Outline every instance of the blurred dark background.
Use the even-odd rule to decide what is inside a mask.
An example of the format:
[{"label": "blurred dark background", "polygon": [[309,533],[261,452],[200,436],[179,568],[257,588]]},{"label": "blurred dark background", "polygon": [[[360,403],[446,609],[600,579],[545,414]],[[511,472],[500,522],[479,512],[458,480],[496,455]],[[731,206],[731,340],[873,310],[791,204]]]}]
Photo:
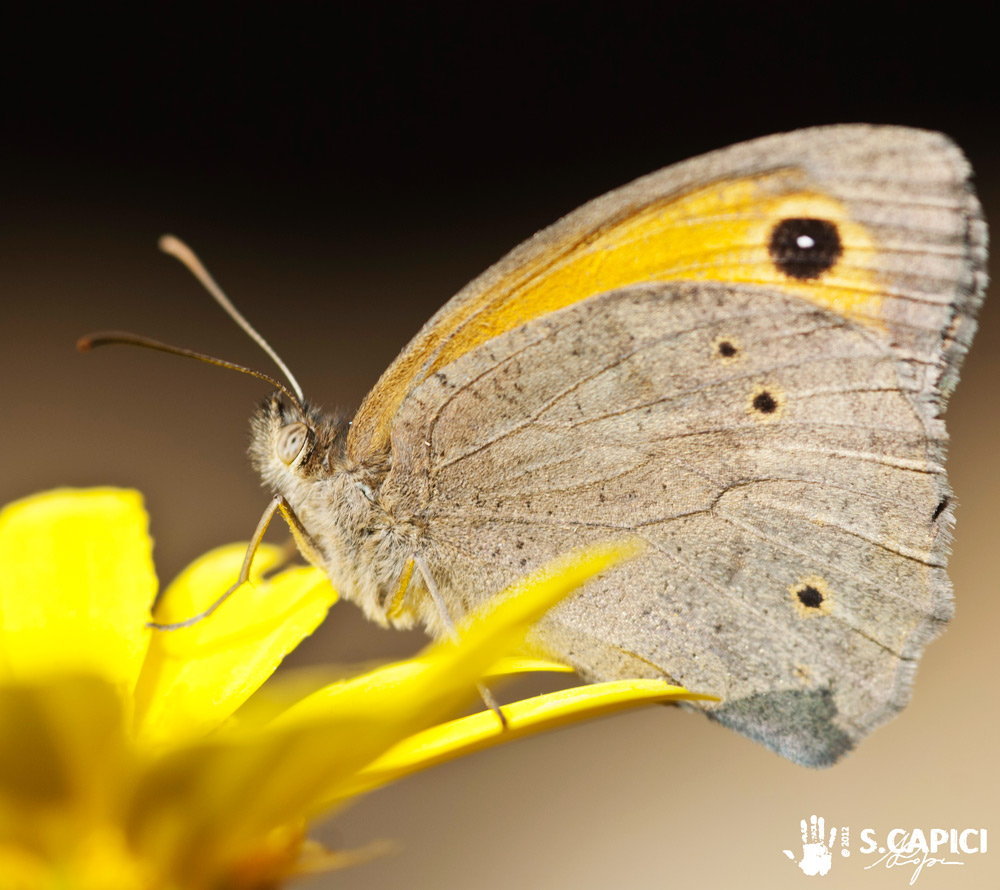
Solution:
[{"label": "blurred dark background", "polygon": [[[464,283],[523,238],[591,197],[671,162],[747,138],[814,124],[861,121],[916,125],[948,132],[970,155],[988,216],[1000,218],[995,30],[972,4],[797,4],[220,4],[190,12],[171,4],[111,11],[38,2],[0,20],[0,296],[2,300],[0,498],[5,502],[45,487],[107,483],[139,487],[147,496],[162,579],[214,544],[247,538],[266,500],[245,459],[247,418],[265,390],[255,381],[170,357],[125,348],[78,356],[76,337],[102,327],[133,330],[270,371],[267,361],[176,262],[157,253],[156,237],[170,231],[189,240],[237,304],[284,356],[313,400],[351,409],[428,315]],[[803,876],[780,852],[798,844],[798,820],[815,812],[852,827],[1000,827],[997,700],[996,505],[1000,494],[994,444],[1000,434],[1000,321],[995,294],[950,411],[952,479],[961,502],[953,567],[959,617],[924,660],[912,707],[833,772],[806,772],[696,717],[661,708],[534,740],[433,771],[363,801],[324,830],[328,842],[356,847],[375,837],[395,838],[401,853],[315,886],[492,887],[710,886],[799,886]],[[292,659],[347,661],[413,650],[421,638],[371,630],[350,606],[337,606],[326,626]],[[946,872],[948,887],[993,887],[1000,878],[1000,851]],[[826,886],[904,886],[910,872],[862,871],[853,860],[828,876]]]}]

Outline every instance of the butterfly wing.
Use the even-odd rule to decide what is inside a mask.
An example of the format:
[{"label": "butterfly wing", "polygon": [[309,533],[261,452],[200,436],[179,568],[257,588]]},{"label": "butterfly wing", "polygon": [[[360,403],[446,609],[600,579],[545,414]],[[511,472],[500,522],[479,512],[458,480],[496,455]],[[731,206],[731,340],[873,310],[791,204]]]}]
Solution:
[{"label": "butterfly wing", "polygon": [[[955,309],[956,329],[948,331],[943,356],[965,352],[974,327],[970,320],[984,285],[985,229],[967,183],[970,168],[959,150],[942,134],[897,127],[843,125],[808,129],[756,139],[668,167],[591,201],[519,246],[464,288],[436,313],[387,369],[357,412],[347,443],[349,457],[359,461],[388,450],[395,412],[413,388],[467,351],[534,318],[609,290],[647,281],[712,280],[776,286],[845,315],[891,328],[897,319],[919,326],[929,338],[940,337],[940,316]],[[775,224],[788,218],[832,221],[842,252],[830,269],[790,252],[784,265],[774,264]]]},{"label": "butterfly wing", "polygon": [[[379,494],[385,507],[422,529],[421,552],[454,611],[470,608],[531,568],[572,547],[635,533],[650,545],[642,556],[593,583],[539,626],[535,643],[593,678],[659,675],[723,699],[706,707],[719,720],[802,764],[827,765],[906,704],[917,657],[952,612],[945,562],[952,511],[943,466],[945,434],[940,415],[974,328],[973,315],[984,285],[985,232],[960,153],[941,136],[906,130],[852,127],[795,133],[741,146],[662,172],[587,206],[540,237],[549,243],[579,229],[623,232],[640,194],[680,180],[709,208],[728,207],[724,231],[696,214],[664,228],[691,226],[702,242],[712,230],[746,239],[733,244],[721,238],[678,264],[690,277],[654,276],[569,300],[449,353],[446,346],[493,306],[480,296],[548,247],[529,242],[457,297],[455,316],[443,311],[436,340],[425,327],[410,355],[432,340],[446,361],[424,360],[391,419],[392,469]],[[615,251],[632,251],[643,260],[644,240],[627,239]],[[758,199],[741,202],[748,178]],[[762,180],[771,199],[759,201]]]}]

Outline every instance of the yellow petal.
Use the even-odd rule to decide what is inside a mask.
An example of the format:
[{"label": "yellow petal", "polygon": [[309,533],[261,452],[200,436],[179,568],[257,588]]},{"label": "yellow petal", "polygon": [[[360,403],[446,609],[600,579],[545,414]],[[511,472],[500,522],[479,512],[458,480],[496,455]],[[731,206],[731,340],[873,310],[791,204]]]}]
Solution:
[{"label": "yellow petal", "polygon": [[151,875],[143,863],[135,860],[120,833],[112,826],[101,826],[92,831],[85,831],[68,838],[64,847],[47,856],[21,848],[0,844],[0,886],[5,890],[147,890],[165,885],[162,876]]},{"label": "yellow petal", "polygon": [[655,679],[632,679],[582,686],[537,696],[501,707],[508,724],[502,728],[492,712],[484,711],[431,728],[407,738],[356,775],[354,784],[342,790],[343,796],[352,796],[368,791],[416,771],[483,749],[569,724],[652,703],[711,698]]},{"label": "yellow petal", "polygon": [[287,711],[280,722],[322,720],[333,713],[341,716],[354,711],[365,718],[384,710],[390,703],[395,713],[412,712],[418,722],[428,715],[430,706],[441,692],[447,703],[433,713],[443,716],[455,705],[455,689],[464,686],[470,689],[501,657],[518,648],[528,630],[550,608],[593,576],[638,552],[640,545],[630,541],[599,545],[563,556],[517,582],[468,616],[458,627],[460,643],[444,640],[434,643],[420,656],[403,663],[389,665],[353,679],[332,684],[314,693]]},{"label": "yellow petal", "polygon": [[571,666],[546,659],[520,656],[502,659],[493,665],[483,679],[500,678],[534,672],[567,673],[571,674],[575,672]]},{"label": "yellow petal", "polygon": [[0,842],[0,873],[7,884],[0,885],[11,890],[50,890],[54,881],[48,864],[42,856],[16,845]]},{"label": "yellow petal", "polygon": [[321,803],[340,798],[356,772],[402,739],[445,718],[475,695],[475,681],[506,652],[518,649],[529,628],[545,611],[593,575],[636,551],[632,545],[607,545],[563,558],[514,586],[461,626],[462,643],[438,642],[416,660],[390,666],[314,693],[264,732],[250,733],[236,729],[218,734],[217,738],[165,756],[154,764],[139,787],[131,811],[131,836],[183,883],[186,876],[211,873],[223,863],[248,854],[255,841],[277,826],[316,812]]},{"label": "yellow petal", "polygon": [[[188,628],[171,631],[155,631],[136,692],[137,736],[145,741],[156,742],[205,734],[222,723],[270,676],[286,654],[319,625],[337,596],[320,570],[296,566],[266,580],[259,576],[280,561],[281,549],[262,544],[255,558],[252,582],[235,591],[217,611]],[[168,587],[157,610],[156,620],[166,622],[181,620],[201,612],[229,588],[238,576],[247,545],[236,543],[211,551],[191,565]]]},{"label": "yellow petal", "polygon": [[144,624],[157,587],[141,494],[133,491],[109,489],[72,490],[64,489],[36,495],[5,507],[0,513],[0,675],[24,678],[66,670],[99,672],[122,689],[132,691],[149,639]]},{"label": "yellow petal", "polygon": [[56,870],[57,880],[51,887],[63,889],[66,875],[71,876],[71,890],[149,890],[153,887],[162,886],[162,876],[151,874],[147,863],[137,859],[129,848],[126,840],[117,826],[105,825],[79,838],[71,857]]},{"label": "yellow petal", "polygon": [[74,846],[82,832],[116,815],[131,766],[125,731],[124,706],[115,689],[102,677],[87,675],[66,675],[35,683],[9,683],[0,685],[0,838],[56,857]]}]

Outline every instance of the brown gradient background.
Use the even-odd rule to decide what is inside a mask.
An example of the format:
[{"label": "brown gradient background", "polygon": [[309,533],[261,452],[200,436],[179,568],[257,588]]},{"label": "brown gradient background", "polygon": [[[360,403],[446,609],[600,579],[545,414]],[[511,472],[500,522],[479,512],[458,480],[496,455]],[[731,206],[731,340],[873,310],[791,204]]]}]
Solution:
[{"label": "brown gradient background", "polygon": [[[597,194],[673,161],[753,136],[807,125],[862,120],[940,128],[959,140],[973,161],[987,215],[1000,220],[995,51],[969,5],[939,4],[938,19],[916,20],[913,5],[787,4],[581,8],[573,5],[343,9],[242,7],[238,17],[204,12],[189,20],[168,6],[156,18],[127,13],[104,20],[50,8],[4,23],[2,134],[0,141],[1,500],[60,485],[135,485],[147,496],[162,578],[213,545],[248,537],[266,500],[245,459],[247,417],[264,390],[249,379],[135,349],[78,356],[72,347],[79,334],[100,328],[128,328],[269,370],[266,361],[175,262],[156,253],[156,236],[169,230],[190,240],[238,304],[291,364],[312,399],[351,409],[421,323],[460,286],[521,239]],[[832,825],[859,829],[986,827],[994,849],[959,866],[924,872],[918,887],[1000,887],[1000,779],[996,680],[1000,661],[1000,587],[997,582],[1000,413],[1000,298],[993,294],[949,414],[952,481],[960,502],[952,568],[958,617],[922,661],[912,706],[840,765],[822,773],[800,768],[696,716],[661,707],[552,734],[445,766],[365,798],[317,831],[338,848],[394,838],[399,852],[351,872],[305,882],[308,887],[410,888],[803,887],[810,883],[780,851],[798,848],[798,819],[818,812]],[[372,629],[345,603],[290,662],[345,662],[412,651],[423,638]],[[910,870],[863,870],[856,852],[818,886],[906,887]]]}]

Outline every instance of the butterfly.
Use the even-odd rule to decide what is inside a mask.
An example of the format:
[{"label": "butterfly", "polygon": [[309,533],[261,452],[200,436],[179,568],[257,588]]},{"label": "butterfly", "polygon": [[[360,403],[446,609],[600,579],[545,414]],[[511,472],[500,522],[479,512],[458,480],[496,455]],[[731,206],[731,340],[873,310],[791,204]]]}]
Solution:
[{"label": "butterfly", "polygon": [[274,496],[258,532],[276,511],[285,515],[304,555],[375,622],[446,635],[458,619],[530,570],[573,548],[630,535],[646,544],[641,556],[608,572],[544,618],[528,641],[534,651],[569,663],[587,680],[658,676],[720,700],[686,704],[802,765],[829,766],[906,705],[919,655],[953,613],[946,563],[954,507],[944,468],[946,434],[941,416],[972,338],[984,290],[987,232],[964,156],[945,135],[903,127],[839,125],[763,137],[665,168],[591,201],[517,247],[442,306],[386,370],[350,422],[308,404],[292,377],[252,417],[251,460]]}]

